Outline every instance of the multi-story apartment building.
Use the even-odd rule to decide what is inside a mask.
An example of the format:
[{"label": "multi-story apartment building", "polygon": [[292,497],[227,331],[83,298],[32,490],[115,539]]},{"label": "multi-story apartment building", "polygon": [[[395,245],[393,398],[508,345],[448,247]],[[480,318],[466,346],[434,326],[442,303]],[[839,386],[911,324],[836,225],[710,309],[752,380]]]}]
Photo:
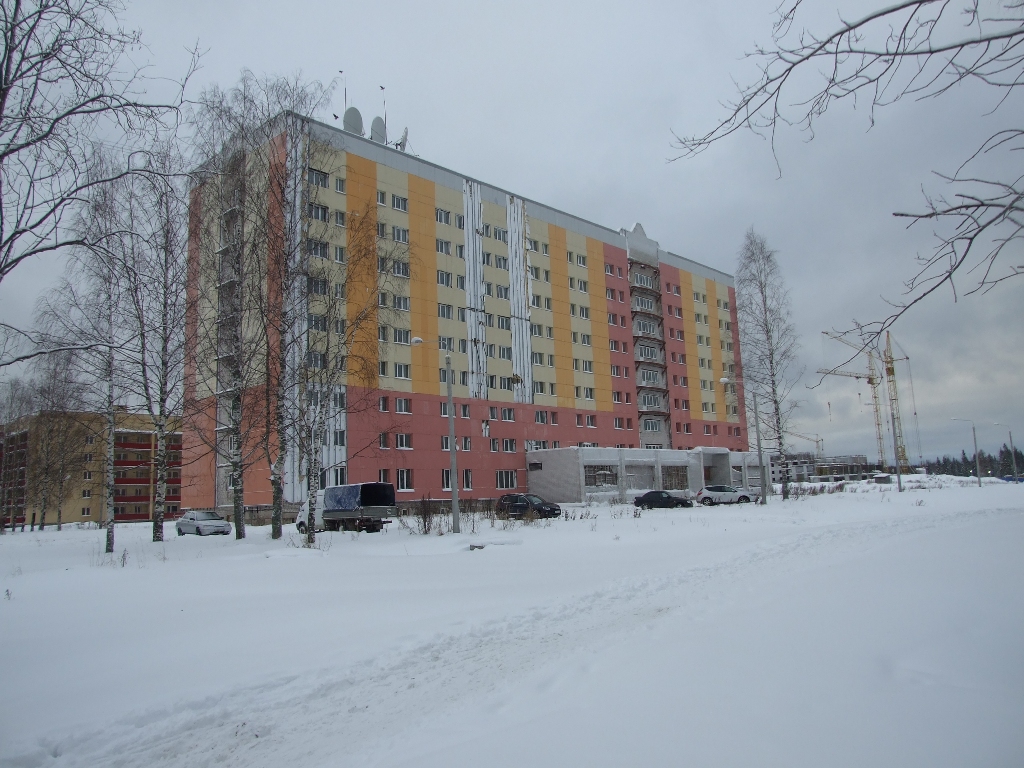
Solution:
[{"label": "multi-story apartment building", "polygon": [[[302,257],[319,270],[300,297],[268,286],[261,294],[295,302],[309,340],[305,364],[317,369],[350,366],[331,394],[335,408],[322,434],[322,483],[393,481],[401,498],[444,497],[450,486],[449,449],[458,449],[459,486],[464,496],[486,498],[525,484],[527,451],[573,445],[672,449],[711,446],[747,450],[742,385],[722,384],[722,378],[740,381],[741,365],[732,276],[662,249],[638,224],[630,229],[611,229],[443,168],[385,143],[379,131],[369,140],[349,110],[344,130],[293,115],[280,118],[277,150],[267,165],[283,168],[297,191],[291,205],[302,212],[302,222],[282,235],[303,242]],[[203,417],[185,429],[185,507],[229,505],[228,446],[213,433],[226,430],[228,404],[222,393],[242,388],[249,408],[270,396],[258,376],[226,385],[223,340],[251,321],[231,320],[222,308],[242,306],[234,291],[245,281],[214,262],[228,245],[204,248],[195,226],[190,252],[194,311],[188,323],[199,334],[186,369],[186,397]],[[373,345],[364,345],[358,374],[341,351],[335,361],[316,351],[320,342],[347,330],[373,306],[381,312],[373,323]],[[354,279],[355,227],[372,227],[380,255],[377,275]],[[244,481],[246,505],[271,503],[268,464],[252,449]],[[300,459],[287,460],[286,501],[301,501],[308,485]],[[240,192],[220,207],[221,224],[203,231],[245,233],[246,226],[231,222]],[[446,404],[446,356],[453,374],[456,446],[450,445]],[[332,320],[321,308],[331,296],[344,298],[343,314]],[[268,216],[284,219],[281,199],[273,198]],[[199,187],[193,205],[215,196]],[[345,407],[357,401],[375,403],[373,409]],[[266,334],[272,347],[282,335]],[[217,320],[203,324],[203,311]]]},{"label": "multi-story apartment building", "polygon": [[[87,412],[39,412],[3,426],[0,433],[0,514],[6,525],[39,524],[46,506],[46,524],[56,524],[58,505],[63,523],[92,522],[103,523],[106,519],[105,444],[105,419],[102,414]],[[116,421],[114,467],[115,517],[117,521],[151,520],[156,496],[156,437],[150,417],[126,412],[118,413]],[[165,511],[168,517],[179,515],[181,475],[181,431],[176,419],[168,441],[168,480]]]}]

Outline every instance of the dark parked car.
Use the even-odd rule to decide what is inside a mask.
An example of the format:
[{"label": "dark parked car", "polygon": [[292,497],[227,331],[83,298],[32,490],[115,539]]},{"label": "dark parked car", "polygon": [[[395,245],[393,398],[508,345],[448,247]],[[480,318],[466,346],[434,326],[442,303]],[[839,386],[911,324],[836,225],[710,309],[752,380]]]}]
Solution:
[{"label": "dark parked car", "polygon": [[562,515],[559,505],[547,502],[538,496],[530,494],[505,494],[497,501],[496,512],[500,515],[510,518],[523,518],[531,511],[536,518],[554,518]]},{"label": "dark parked car", "polygon": [[634,505],[638,507],[650,509],[655,508],[693,507],[693,501],[673,495],[666,491],[648,491],[648,492],[634,499]]}]

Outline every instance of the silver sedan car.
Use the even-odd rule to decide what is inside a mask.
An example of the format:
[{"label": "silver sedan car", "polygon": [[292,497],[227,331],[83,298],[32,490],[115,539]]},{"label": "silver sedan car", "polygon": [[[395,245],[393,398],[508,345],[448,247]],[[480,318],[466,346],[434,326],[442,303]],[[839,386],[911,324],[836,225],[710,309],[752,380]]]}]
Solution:
[{"label": "silver sedan car", "polygon": [[190,510],[185,512],[178,520],[176,524],[176,529],[179,536],[189,533],[194,533],[201,536],[215,534],[228,535],[231,531],[231,526],[229,522],[214,512],[201,510],[195,511]]},{"label": "silver sedan car", "polygon": [[748,489],[724,485],[710,485],[701,489],[696,496],[696,501],[701,504],[707,506],[726,503],[743,503],[759,500],[759,493]]}]

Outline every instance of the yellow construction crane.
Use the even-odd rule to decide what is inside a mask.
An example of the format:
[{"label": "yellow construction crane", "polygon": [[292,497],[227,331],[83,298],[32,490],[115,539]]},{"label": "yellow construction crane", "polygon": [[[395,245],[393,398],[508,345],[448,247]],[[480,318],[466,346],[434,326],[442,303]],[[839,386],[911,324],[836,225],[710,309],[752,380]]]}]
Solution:
[{"label": "yellow construction crane", "polygon": [[896,360],[904,360],[909,358],[894,358],[892,351],[892,341],[890,333],[886,331],[886,345],[883,355],[889,394],[894,446],[898,474],[909,474],[911,470],[907,457],[903,436],[902,422],[900,416],[898,392],[894,364]]},{"label": "yellow construction crane", "polygon": [[823,334],[850,347],[866,354],[868,362],[868,369],[867,373],[820,369],[816,372],[823,375],[834,375],[866,380],[870,386],[875,425],[877,449],[880,465],[885,463],[885,449],[881,402],[879,391],[881,380],[875,360],[875,353],[869,348],[862,347],[839,335],[824,330]]}]

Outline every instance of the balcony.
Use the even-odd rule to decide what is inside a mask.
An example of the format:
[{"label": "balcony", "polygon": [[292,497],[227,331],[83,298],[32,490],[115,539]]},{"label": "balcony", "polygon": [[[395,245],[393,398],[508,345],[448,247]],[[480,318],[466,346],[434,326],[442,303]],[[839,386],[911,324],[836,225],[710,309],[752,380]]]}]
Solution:
[{"label": "balcony", "polygon": [[641,398],[637,405],[638,412],[641,416],[646,415],[663,415],[667,416],[670,412],[667,400],[662,400],[657,403],[652,403],[644,404]]}]

